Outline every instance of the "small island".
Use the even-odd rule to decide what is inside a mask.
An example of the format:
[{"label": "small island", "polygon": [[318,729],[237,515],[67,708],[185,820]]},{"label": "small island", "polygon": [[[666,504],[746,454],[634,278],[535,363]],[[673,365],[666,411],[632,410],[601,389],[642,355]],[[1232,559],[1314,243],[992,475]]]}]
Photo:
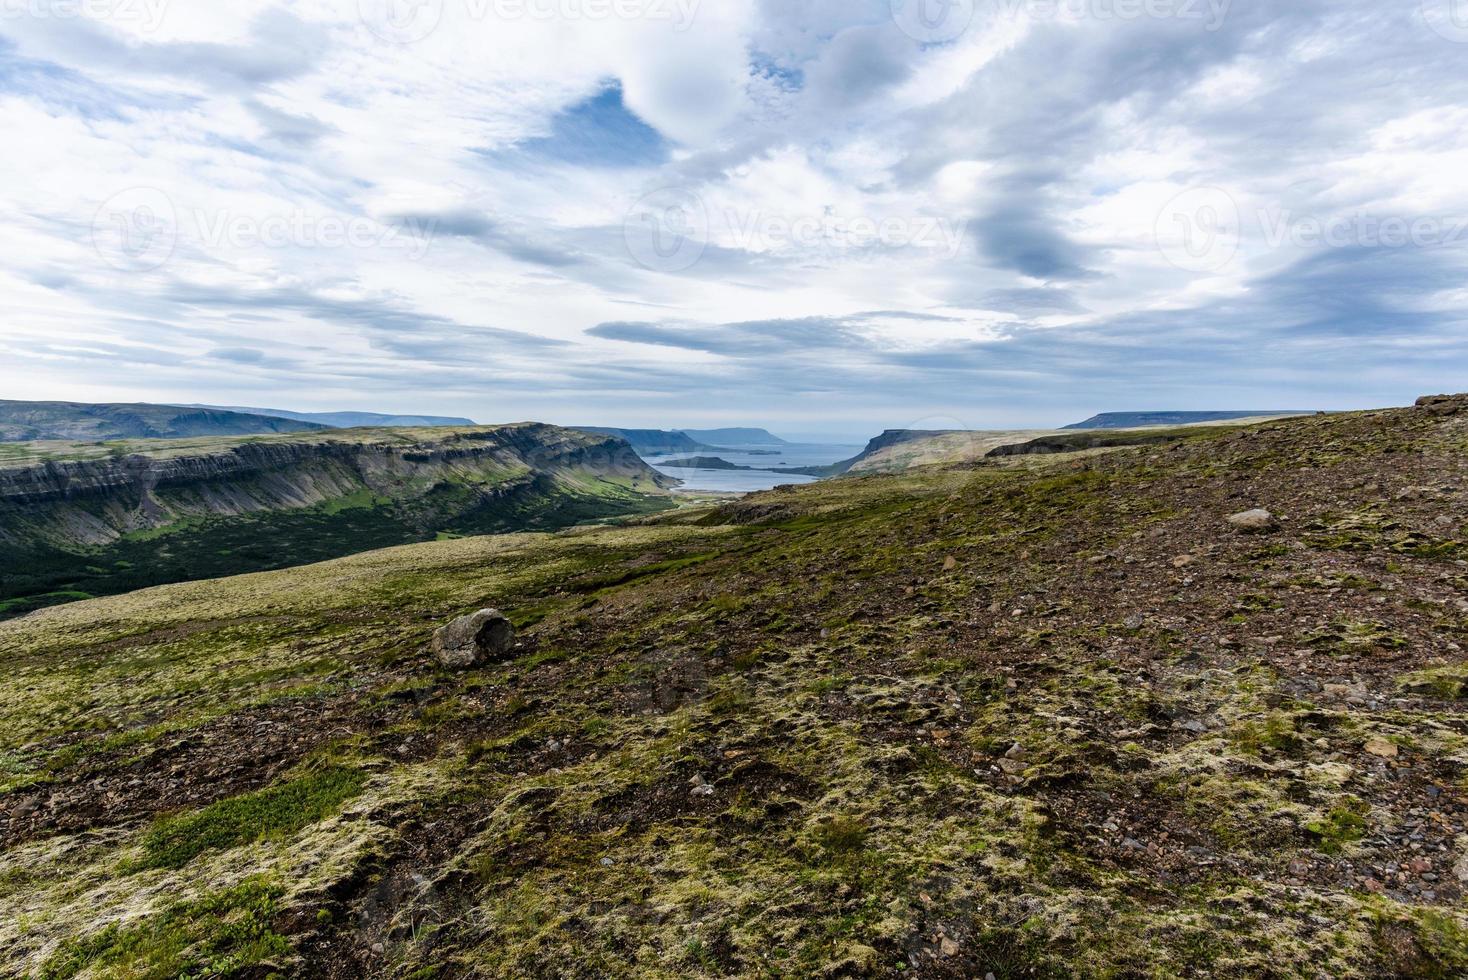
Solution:
[{"label": "small island", "polygon": [[668,468],[718,470],[753,470],[754,467],[738,465],[717,457],[693,457],[660,462],[658,465]]}]

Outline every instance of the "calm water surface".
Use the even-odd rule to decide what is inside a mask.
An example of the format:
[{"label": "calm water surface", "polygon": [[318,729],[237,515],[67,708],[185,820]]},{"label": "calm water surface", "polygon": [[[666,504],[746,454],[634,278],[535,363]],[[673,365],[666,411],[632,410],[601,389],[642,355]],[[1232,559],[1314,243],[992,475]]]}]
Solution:
[{"label": "calm water surface", "polygon": [[[861,445],[791,444],[769,446],[734,446],[711,450],[653,455],[644,458],[660,472],[684,481],[681,489],[741,493],[769,489],[778,485],[815,482],[814,477],[773,472],[763,467],[795,467],[825,465],[851,458],[865,448]],[[660,465],[664,461],[695,456],[716,457],[737,465],[758,467],[754,470],[740,471],[669,468]],[[750,450],[774,451],[781,455],[761,455]]]}]

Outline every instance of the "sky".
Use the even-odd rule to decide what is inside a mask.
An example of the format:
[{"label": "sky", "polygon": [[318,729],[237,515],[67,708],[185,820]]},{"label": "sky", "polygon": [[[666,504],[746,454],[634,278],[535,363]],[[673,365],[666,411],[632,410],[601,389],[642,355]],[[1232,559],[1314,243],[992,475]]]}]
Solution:
[{"label": "sky", "polygon": [[0,0],[0,398],[236,404],[303,410],[361,410],[661,428],[764,425],[781,434],[860,441],[882,429],[1053,426],[1103,411],[1155,409],[1342,409],[1394,405],[1468,383],[1468,0],[233,0]]}]

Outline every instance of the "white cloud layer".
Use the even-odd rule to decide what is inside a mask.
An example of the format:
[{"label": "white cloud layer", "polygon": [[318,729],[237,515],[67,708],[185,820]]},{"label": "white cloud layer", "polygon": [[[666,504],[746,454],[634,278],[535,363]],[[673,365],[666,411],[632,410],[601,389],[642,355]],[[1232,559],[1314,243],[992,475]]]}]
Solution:
[{"label": "white cloud layer", "polygon": [[1463,282],[1468,248],[1468,43],[1434,7],[1370,0],[897,0],[749,0],[307,0],[213,4],[177,0],[0,0],[0,121],[10,147],[1,158],[0,397],[178,401],[455,413],[481,418],[664,426],[746,422],[853,435],[940,415],[978,426],[1065,422],[1093,411],[1136,408],[1339,408],[1400,402],[1430,389],[1459,387],[1468,361]]}]

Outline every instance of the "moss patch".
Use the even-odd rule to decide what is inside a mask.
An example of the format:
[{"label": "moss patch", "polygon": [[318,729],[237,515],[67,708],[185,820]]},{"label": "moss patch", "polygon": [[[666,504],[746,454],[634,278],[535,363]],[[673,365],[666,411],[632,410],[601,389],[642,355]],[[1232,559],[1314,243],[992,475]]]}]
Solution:
[{"label": "moss patch", "polygon": [[287,836],[328,816],[347,800],[359,794],[367,779],[361,771],[345,768],[331,768],[260,791],[223,800],[193,812],[161,820],[143,836],[142,845],[146,855],[141,866],[157,868],[181,867],[205,851],[226,849],[264,839]]}]

